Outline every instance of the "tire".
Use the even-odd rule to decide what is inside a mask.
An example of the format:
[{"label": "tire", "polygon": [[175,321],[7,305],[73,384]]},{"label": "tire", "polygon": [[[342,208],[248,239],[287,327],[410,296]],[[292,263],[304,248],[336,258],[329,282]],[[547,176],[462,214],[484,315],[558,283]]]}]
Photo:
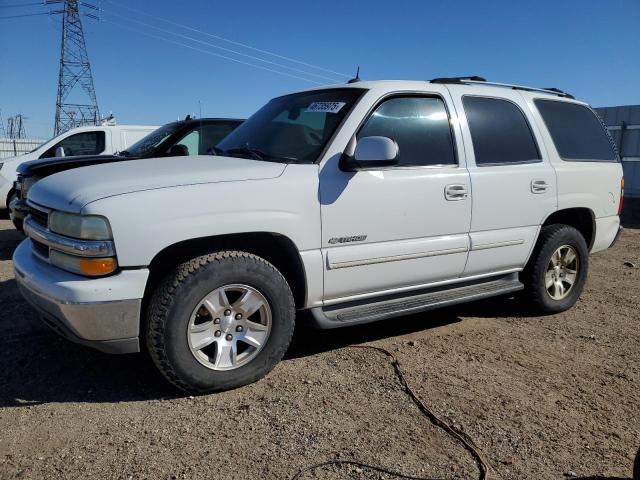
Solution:
[{"label": "tire", "polygon": [[634,463],[633,476],[633,480],[640,480],[640,449],[639,449],[636,455],[636,457]]},{"label": "tire", "polygon": [[[575,228],[565,225],[551,225],[542,228],[538,241],[527,266],[521,275],[521,279],[525,286],[524,295],[532,305],[534,309],[543,314],[552,314],[566,311],[574,305],[580,296],[587,279],[589,256],[587,244],[581,233]],[[563,267],[566,260],[571,258],[571,251],[575,256],[576,260],[568,265]],[[552,266],[552,261],[557,263],[557,269]],[[548,287],[550,280],[553,284]]]},{"label": "tire", "polygon": [[12,222],[14,226],[19,232],[24,233],[23,219],[20,219],[12,218]]},{"label": "tire", "polygon": [[17,198],[17,193],[13,190],[8,196],[6,203],[10,216],[12,222],[14,226],[18,231],[23,232],[23,220],[14,218],[11,214],[10,204]]},{"label": "tire", "polygon": [[[266,260],[249,253],[236,251],[221,251],[193,259],[180,265],[162,281],[153,294],[147,309],[146,342],[151,358],[162,373],[173,385],[186,392],[198,394],[226,390],[249,384],[263,377],[281,360],[289,345],[293,333],[295,320],[295,304],[290,288],[282,274]],[[246,298],[253,304],[243,311],[242,300]],[[249,313],[254,305],[262,305],[254,314]],[[237,319],[241,312],[246,312],[246,318]],[[238,298],[233,300],[231,294],[239,294]],[[198,335],[207,335],[203,342]],[[205,347],[196,348],[209,341]]]}]

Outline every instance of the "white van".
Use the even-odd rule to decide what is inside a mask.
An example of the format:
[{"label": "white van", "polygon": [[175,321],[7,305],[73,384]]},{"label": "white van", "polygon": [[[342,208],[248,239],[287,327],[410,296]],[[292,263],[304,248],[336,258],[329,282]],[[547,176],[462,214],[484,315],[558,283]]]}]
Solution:
[{"label": "white van", "polygon": [[125,149],[159,127],[155,126],[105,125],[103,126],[88,126],[78,127],[65,132],[45,142],[31,152],[18,156],[5,159],[0,162],[0,208],[7,208],[15,193],[13,189],[17,167],[24,162],[37,159],[53,157],[62,155],[66,156],[111,154]]}]

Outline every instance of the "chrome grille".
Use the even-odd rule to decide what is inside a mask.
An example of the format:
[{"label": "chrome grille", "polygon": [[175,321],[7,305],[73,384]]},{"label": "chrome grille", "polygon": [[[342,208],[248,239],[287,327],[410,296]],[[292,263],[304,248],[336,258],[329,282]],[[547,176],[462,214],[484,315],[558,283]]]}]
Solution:
[{"label": "chrome grille", "polygon": [[31,239],[32,245],[32,251],[39,256],[45,259],[49,259],[49,247],[35,240]]},{"label": "chrome grille", "polygon": [[33,220],[43,227],[48,228],[48,213],[44,211],[35,208],[29,205],[29,213]]}]

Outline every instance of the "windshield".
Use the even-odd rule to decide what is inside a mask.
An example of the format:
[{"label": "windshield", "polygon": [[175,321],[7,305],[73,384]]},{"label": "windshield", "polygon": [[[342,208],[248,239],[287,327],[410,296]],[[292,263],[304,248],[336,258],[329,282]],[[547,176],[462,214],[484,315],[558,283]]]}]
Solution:
[{"label": "windshield", "polygon": [[182,127],[180,122],[167,124],[157,129],[141,139],[121,153],[127,156],[138,157],[144,157],[150,154],[165,140]]},{"label": "windshield", "polygon": [[217,145],[217,153],[226,155],[273,161],[304,163],[312,163],[316,161],[338,126],[364,91],[360,89],[346,88],[313,91],[289,95],[273,99]]},{"label": "windshield", "polygon": [[[36,147],[32,150],[27,153],[32,153],[39,149],[39,148],[43,146],[49,142],[49,140],[46,141],[41,143]],[[55,138],[57,138],[56,136]]]}]

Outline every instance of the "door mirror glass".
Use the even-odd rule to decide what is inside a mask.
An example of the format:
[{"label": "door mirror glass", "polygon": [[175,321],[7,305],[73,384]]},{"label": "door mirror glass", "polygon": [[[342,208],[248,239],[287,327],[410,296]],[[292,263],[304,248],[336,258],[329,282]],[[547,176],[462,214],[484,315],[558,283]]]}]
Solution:
[{"label": "door mirror glass", "polygon": [[362,137],[358,140],[353,157],[346,164],[347,170],[352,171],[363,169],[375,169],[395,165],[397,162],[399,151],[398,144],[393,140],[387,137],[379,136]]},{"label": "door mirror glass", "polygon": [[55,156],[58,157],[65,157],[65,152],[64,147],[60,146],[58,146],[55,151]]}]

